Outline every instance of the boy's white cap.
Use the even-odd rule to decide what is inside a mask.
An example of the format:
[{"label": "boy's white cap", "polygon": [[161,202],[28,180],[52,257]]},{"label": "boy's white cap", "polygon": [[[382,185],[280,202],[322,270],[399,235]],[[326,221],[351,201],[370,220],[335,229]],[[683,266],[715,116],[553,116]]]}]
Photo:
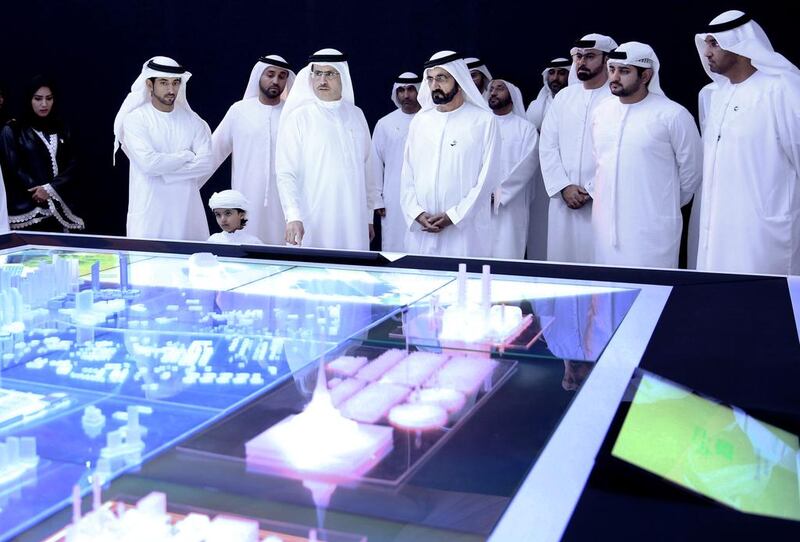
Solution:
[{"label": "boy's white cap", "polygon": [[231,189],[213,193],[209,200],[208,204],[211,209],[226,208],[238,208],[247,211],[249,203],[246,197],[240,192],[236,190]]}]

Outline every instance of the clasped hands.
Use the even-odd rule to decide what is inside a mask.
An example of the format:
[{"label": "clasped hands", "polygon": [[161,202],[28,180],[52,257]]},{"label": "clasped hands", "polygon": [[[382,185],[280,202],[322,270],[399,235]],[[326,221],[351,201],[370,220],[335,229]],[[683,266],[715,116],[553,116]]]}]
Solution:
[{"label": "clasped hands", "polygon": [[583,187],[576,185],[569,185],[561,190],[561,196],[569,208],[574,209],[578,209],[584,206],[591,198],[588,192]]},{"label": "clasped hands", "polygon": [[416,221],[422,226],[422,230],[431,233],[438,233],[447,227],[454,224],[446,213],[433,214],[426,212],[422,212],[416,217]]}]

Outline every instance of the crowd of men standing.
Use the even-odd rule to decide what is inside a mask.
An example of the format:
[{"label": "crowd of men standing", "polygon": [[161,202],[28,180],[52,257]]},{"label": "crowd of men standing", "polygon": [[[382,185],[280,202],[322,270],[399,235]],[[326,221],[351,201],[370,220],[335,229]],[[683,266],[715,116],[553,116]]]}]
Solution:
[{"label": "crowd of men standing", "polygon": [[281,55],[262,56],[254,66],[242,100],[233,104],[214,133],[189,106],[186,90],[191,74],[169,57],[155,57],[147,61],[114,121],[115,153],[119,145],[131,161],[127,236],[166,239],[207,240],[209,233],[199,189],[232,154],[231,186],[249,200],[247,230],[265,243],[366,251],[374,235],[373,216],[381,217],[383,250],[431,255],[488,257],[669,268],[677,267],[683,222],[680,209],[694,198],[689,247],[690,264],[702,270],[800,275],[800,70],[773,49],[761,27],[741,11],[727,11],[695,37],[699,59],[712,82],[700,91],[700,132],[691,113],[665,95],[659,81],[660,61],[651,46],[640,42],[616,43],[609,35],[589,34],[576,41],[569,58],[556,58],[543,68],[543,89],[526,110],[520,90],[507,79],[493,77],[484,63],[449,50],[436,53],[426,62],[421,76],[407,71],[397,77],[389,94],[397,109],[379,120],[372,134],[354,96],[346,55],[335,49],[317,50],[297,74]]}]

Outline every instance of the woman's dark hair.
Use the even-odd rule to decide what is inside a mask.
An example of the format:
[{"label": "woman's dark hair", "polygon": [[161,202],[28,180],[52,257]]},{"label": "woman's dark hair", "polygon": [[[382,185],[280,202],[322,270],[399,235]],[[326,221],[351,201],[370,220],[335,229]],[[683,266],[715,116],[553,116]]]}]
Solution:
[{"label": "woman's dark hair", "polygon": [[[53,79],[44,75],[36,75],[28,84],[25,88],[24,101],[22,105],[23,113],[20,118],[25,124],[31,126],[36,129],[50,133],[57,133],[62,126],[59,111],[59,98],[57,86]],[[47,117],[42,118],[35,114],[31,102],[35,93],[42,87],[49,88],[53,97],[53,105]]]}]

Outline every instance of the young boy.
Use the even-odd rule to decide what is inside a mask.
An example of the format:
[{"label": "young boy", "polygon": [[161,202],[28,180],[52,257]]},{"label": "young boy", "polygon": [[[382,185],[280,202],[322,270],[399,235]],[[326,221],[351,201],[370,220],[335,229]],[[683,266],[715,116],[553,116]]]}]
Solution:
[{"label": "young boy", "polygon": [[243,229],[247,222],[246,214],[248,206],[248,200],[241,192],[234,190],[225,190],[220,192],[215,192],[210,198],[208,203],[214,214],[217,222],[223,231],[210,236],[208,241],[216,243],[239,244],[264,244],[256,236],[246,233]]}]

